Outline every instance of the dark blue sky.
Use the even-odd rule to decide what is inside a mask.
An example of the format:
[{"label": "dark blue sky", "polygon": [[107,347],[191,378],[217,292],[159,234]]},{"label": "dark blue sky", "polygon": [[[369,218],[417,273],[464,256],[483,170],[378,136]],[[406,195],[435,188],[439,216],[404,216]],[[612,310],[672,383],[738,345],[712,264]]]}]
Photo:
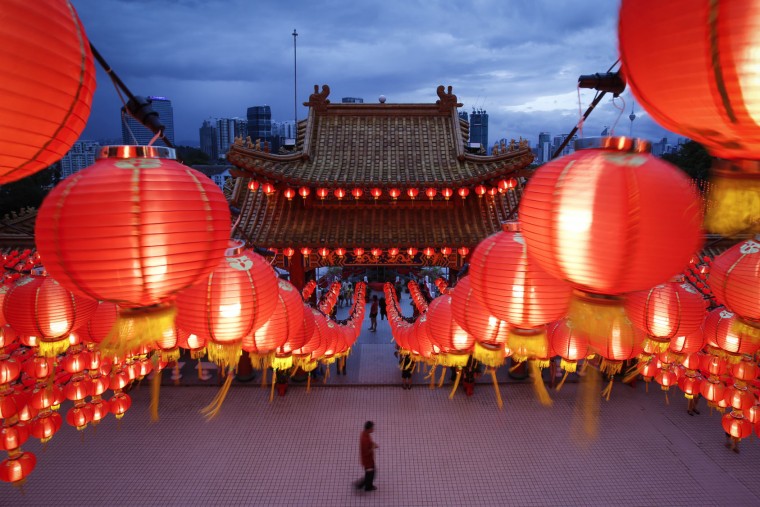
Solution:
[{"label": "dark blue sky", "polygon": [[[451,85],[466,109],[485,108],[489,114],[489,139],[527,137],[534,145],[541,130],[556,134],[567,132],[579,121],[577,82],[578,75],[606,71],[618,57],[616,32],[618,1],[578,0],[478,0],[462,2],[430,0],[294,1],[208,0],[72,0],[92,42],[135,94],[167,96],[174,104],[176,141],[198,140],[198,127],[206,117],[244,117],[248,106],[270,104],[274,120],[294,119],[293,29],[298,29],[298,116],[303,119],[307,111],[302,105],[316,84],[330,84],[333,102],[344,96],[361,97],[368,103],[385,94],[389,102],[434,102],[438,84]],[[91,117],[83,137],[94,139],[120,137],[119,99],[108,77],[100,70]],[[597,136],[606,125],[612,126],[623,108],[615,133],[628,135],[632,96],[627,92],[613,104],[609,99],[602,102],[586,124],[585,136]],[[653,123],[637,104],[633,135],[654,140],[667,135],[673,142],[676,137]],[[591,91],[583,90],[580,97],[583,111],[594,97]]]}]

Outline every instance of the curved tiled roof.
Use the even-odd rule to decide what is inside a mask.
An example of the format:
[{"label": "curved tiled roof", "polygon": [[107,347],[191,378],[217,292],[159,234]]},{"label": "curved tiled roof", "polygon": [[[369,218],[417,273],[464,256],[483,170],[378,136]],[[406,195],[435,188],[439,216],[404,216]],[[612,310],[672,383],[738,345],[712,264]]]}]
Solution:
[{"label": "curved tiled roof", "polygon": [[437,104],[330,104],[326,97],[330,90],[325,86],[322,93],[314,93],[309,100],[310,112],[304,126],[299,125],[299,138],[294,152],[289,154],[274,154],[255,149],[250,142],[247,147],[240,139],[233,145],[227,155],[230,162],[254,177],[296,186],[320,186],[327,187],[368,186],[427,187],[470,186],[516,173],[532,163],[533,155],[527,144],[517,145],[491,156],[479,156],[465,152],[466,126],[457,115],[457,100],[450,90],[448,94],[439,86]]}]

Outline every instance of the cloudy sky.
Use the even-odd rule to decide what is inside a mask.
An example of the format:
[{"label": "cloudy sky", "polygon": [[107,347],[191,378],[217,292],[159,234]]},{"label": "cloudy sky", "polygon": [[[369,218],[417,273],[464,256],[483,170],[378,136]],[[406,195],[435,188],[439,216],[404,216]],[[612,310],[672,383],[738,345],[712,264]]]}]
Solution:
[{"label": "cloudy sky", "polygon": [[[72,0],[90,39],[131,90],[138,95],[158,95],[170,98],[174,106],[176,141],[198,143],[198,127],[208,117],[245,117],[247,106],[270,105],[274,121],[294,119],[294,78],[293,29],[297,29],[298,117],[303,120],[307,110],[302,105],[316,84],[329,84],[333,103],[345,96],[362,97],[368,103],[385,94],[389,102],[435,102],[437,85],[452,85],[464,109],[483,108],[489,113],[489,139],[527,137],[534,145],[541,130],[556,134],[568,132],[579,120],[578,75],[605,71],[618,59],[616,29],[619,1],[579,0],[476,0],[460,2],[425,0]],[[120,100],[107,76],[98,68],[98,86],[84,139],[120,138]],[[629,135],[632,97],[627,90],[618,100],[604,99],[585,124],[584,136],[597,136],[605,126],[613,126],[624,107],[614,132]],[[633,134],[653,141],[667,135],[672,142],[676,136],[658,127],[636,103]],[[580,109],[585,110],[593,98],[594,91],[581,90]]]}]

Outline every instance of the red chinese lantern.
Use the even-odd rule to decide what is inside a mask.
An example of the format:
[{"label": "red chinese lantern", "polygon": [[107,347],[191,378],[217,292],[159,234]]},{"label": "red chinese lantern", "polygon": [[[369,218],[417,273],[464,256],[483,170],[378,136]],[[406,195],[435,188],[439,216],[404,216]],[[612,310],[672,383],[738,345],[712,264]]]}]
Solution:
[{"label": "red chinese lantern", "polygon": [[119,309],[116,304],[108,301],[101,301],[92,315],[85,324],[76,330],[85,343],[100,343],[106,338],[116,322],[119,314]]},{"label": "red chinese lantern", "polygon": [[365,252],[363,248],[358,247],[353,249],[353,255],[356,257],[360,257],[365,254],[363,253]]},{"label": "red chinese lantern", "polygon": [[396,188],[393,188],[389,189],[389,194],[393,200],[397,200],[397,199],[401,194],[401,193],[400,189]]},{"label": "red chinese lantern", "polygon": [[342,257],[345,256],[346,252],[346,249],[341,247],[339,247],[335,249],[335,253],[338,257]]},{"label": "red chinese lantern", "polygon": [[453,194],[453,189],[449,188],[444,188],[440,191],[443,196],[445,200],[449,200],[450,198]]},{"label": "red chinese lantern", "polygon": [[248,184],[247,186],[250,191],[255,192],[258,190],[260,185],[258,181],[254,180],[251,180]]},{"label": "red chinese lantern", "polygon": [[392,247],[388,249],[388,254],[390,257],[394,257],[398,255],[399,253],[399,248],[393,247]]},{"label": "red chinese lantern", "polygon": [[329,189],[325,188],[321,187],[323,188],[317,188],[316,193],[317,196],[322,200],[326,199],[326,198],[329,194]]},{"label": "red chinese lantern", "polygon": [[302,186],[304,187],[300,187],[298,191],[299,195],[304,199],[302,200],[306,200],[306,199],[310,193],[310,188],[308,187]]},{"label": "red chinese lantern", "polygon": [[737,315],[743,325],[741,331],[753,336],[756,341],[760,341],[760,234],[754,238],[738,243],[715,258],[712,263],[710,273],[709,283],[716,300],[723,304]]},{"label": "red chinese lantern", "polygon": [[371,251],[372,256],[378,258],[376,257],[380,257],[382,254],[382,249],[378,248],[372,248]]},{"label": "red chinese lantern", "polygon": [[488,195],[493,198],[497,195],[499,194],[499,189],[496,187],[490,187],[487,192]]},{"label": "red chinese lantern", "polygon": [[289,187],[284,190],[283,194],[286,198],[289,202],[290,201],[295,197],[296,193],[294,189]]},{"label": "red chinese lantern", "polygon": [[458,195],[464,200],[469,194],[470,192],[469,188],[465,187],[462,187],[457,190]]},{"label": "red chinese lantern", "polygon": [[61,159],[78,139],[88,120],[93,95],[96,86],[93,59],[86,34],[73,6],[66,0],[45,0],[37,2],[26,2],[22,0],[9,0],[3,4],[4,29],[0,37],[0,80],[3,84],[0,96],[0,185],[23,178],[49,166]]},{"label": "red chinese lantern", "polygon": [[418,252],[418,250],[417,249],[413,247],[409,247],[407,250],[407,254],[411,257],[415,257]]},{"label": "red chinese lantern", "polygon": [[701,295],[689,283],[683,283],[682,276],[680,280],[658,285],[646,291],[639,291],[628,294],[626,298],[625,308],[631,320],[636,327],[647,334],[649,340],[656,342],[655,350],[661,351],[667,348],[671,340],[677,336],[683,336],[697,332],[700,328],[705,314],[705,304]]},{"label": "red chinese lantern", "polygon": [[589,353],[589,340],[587,336],[581,332],[572,328],[567,319],[562,319],[549,326],[549,337],[550,345],[553,355],[559,355],[561,368],[567,372],[576,372],[578,361],[585,359]]},{"label": "red chinese lantern", "polygon": [[465,257],[469,254],[470,250],[468,247],[466,247],[462,246],[457,249],[457,252],[460,256]]},{"label": "red chinese lantern", "polygon": [[8,293],[4,302],[4,314],[7,321],[17,334],[37,337],[39,350],[43,356],[53,357],[65,351],[70,346],[69,337],[73,330],[82,326],[93,314],[98,306],[97,301],[71,292],[62,286],[55,279],[45,276],[30,276],[18,280]]},{"label": "red chinese lantern", "polygon": [[508,327],[507,323],[493,316],[477,298],[471,285],[471,276],[466,276],[458,280],[455,289],[451,295],[452,313],[454,320],[469,334],[476,340],[473,352],[473,357],[484,364],[495,367],[499,366],[503,363],[505,356],[505,346],[508,334]]},{"label": "red chinese lantern", "polygon": [[119,421],[124,416],[131,406],[131,398],[127,393],[119,392],[114,394],[114,395],[109,401],[111,413],[114,414],[115,418]]},{"label": "red chinese lantern", "polygon": [[37,217],[35,234],[39,252],[45,260],[46,271],[65,287],[94,299],[115,302],[121,306],[120,331],[130,328],[130,335],[118,334],[116,347],[132,347],[131,343],[148,343],[155,339],[154,333],[170,327],[174,316],[171,300],[176,294],[204,277],[215,268],[222,256],[229,232],[230,216],[228,204],[219,187],[201,173],[170,159],[173,149],[142,146],[102,147],[101,157],[94,165],[77,173],[54,188],[44,200]]},{"label": "red chinese lantern", "polygon": [[425,247],[422,252],[425,256],[429,258],[435,255],[435,249],[431,247]]},{"label": "red chinese lantern", "polygon": [[525,240],[532,257],[551,275],[570,282],[576,288],[589,292],[611,295],[647,289],[670,278],[682,270],[702,242],[700,203],[688,178],[675,166],[641,151],[643,146],[625,138],[601,138],[597,149],[584,149],[542,165],[529,181],[520,204],[520,217]]},{"label": "red chinese lantern", "polygon": [[407,189],[407,193],[408,197],[412,200],[415,200],[419,193],[419,189],[417,188],[409,188]]},{"label": "red chinese lantern", "polygon": [[370,193],[376,201],[382,194],[382,189],[380,188],[375,187],[370,190]]},{"label": "red chinese lantern", "polygon": [[704,326],[707,343],[714,342],[729,362],[736,363],[741,360],[741,354],[753,355],[758,348],[758,343],[748,335],[742,332],[739,327],[735,326],[736,315],[722,307],[718,307],[710,312],[705,320]]},{"label": "red chinese lantern", "polygon": [[733,438],[742,439],[751,435],[752,430],[752,426],[748,419],[744,417],[743,412],[734,410],[722,416],[722,425],[725,432]]},{"label": "red chinese lantern", "polygon": [[451,254],[453,250],[449,247],[446,246],[442,247],[441,248],[441,254],[445,256],[447,256]]},{"label": "red chinese lantern", "polygon": [[295,251],[293,248],[289,247],[285,247],[283,250],[283,255],[284,255],[289,258],[293,256],[295,252]]},{"label": "red chinese lantern", "polygon": [[36,465],[36,458],[33,453],[17,450],[8,456],[10,457],[0,462],[0,480],[15,484],[23,484],[26,478],[34,469]]},{"label": "red chinese lantern", "polygon": [[268,197],[271,196],[276,192],[276,188],[275,187],[272,183],[266,182],[261,185],[262,192]]},{"label": "red chinese lantern", "polygon": [[[276,296],[273,296],[276,302],[275,310],[263,325],[252,334],[243,339],[243,349],[251,353],[262,355],[270,354],[283,345],[290,339],[296,337],[300,332],[303,325],[303,305],[300,295],[293,285],[284,280],[278,280],[278,288]],[[292,366],[292,358],[288,355],[281,355],[276,361],[274,356],[267,358],[267,362],[277,369],[285,369]]]},{"label": "red chinese lantern", "polygon": [[304,247],[300,249],[301,254],[306,257],[308,257],[311,253],[312,252],[311,248],[307,247]]},{"label": "red chinese lantern", "polygon": [[427,325],[430,336],[435,339],[441,350],[447,354],[444,362],[447,366],[462,367],[466,365],[467,359],[474,346],[475,341],[474,337],[465,331],[453,318],[452,305],[452,296],[445,294],[433,300],[430,304],[427,311]]},{"label": "red chinese lantern", "polygon": [[757,78],[756,67],[758,12],[756,6],[732,2],[701,2],[696,5],[685,0],[667,2],[626,0],[621,3],[618,35],[623,74],[637,100],[659,125],[703,144],[711,155],[718,158],[713,167],[705,224],[708,230],[727,236],[740,232],[760,232],[760,199],[760,174],[757,163],[760,146],[760,102],[756,97]]},{"label": "red chinese lantern", "polygon": [[182,292],[177,297],[177,326],[206,340],[209,359],[223,366],[236,366],[243,338],[255,332],[268,320],[276,308],[278,287],[276,274],[264,258],[249,250],[243,250],[242,242],[231,246],[225,253],[224,259],[205,280]]},{"label": "red chinese lantern", "polygon": [[425,189],[425,193],[428,198],[432,201],[435,197],[437,194],[437,189],[435,188],[430,187]]},{"label": "red chinese lantern", "polygon": [[333,194],[338,200],[342,200],[346,195],[346,190],[342,188],[338,188],[333,191]]},{"label": "red chinese lantern", "polygon": [[328,257],[330,253],[330,251],[328,248],[324,247],[320,247],[317,251],[318,253],[323,259]]},{"label": "red chinese lantern", "polygon": [[354,187],[351,191],[351,193],[355,200],[356,200],[360,199],[363,195],[363,189],[358,187]]},{"label": "red chinese lantern", "polygon": [[700,326],[696,331],[686,335],[682,335],[672,338],[669,344],[669,350],[674,353],[682,355],[686,355],[693,354],[702,350],[706,342],[703,328]]},{"label": "red chinese lantern", "polygon": [[480,198],[481,198],[486,194],[488,189],[485,185],[480,184],[476,186],[474,190],[476,195]]},{"label": "red chinese lantern", "polygon": [[40,415],[31,422],[31,431],[32,435],[43,443],[49,442],[61,427],[63,420],[59,413],[49,410],[40,412]]}]

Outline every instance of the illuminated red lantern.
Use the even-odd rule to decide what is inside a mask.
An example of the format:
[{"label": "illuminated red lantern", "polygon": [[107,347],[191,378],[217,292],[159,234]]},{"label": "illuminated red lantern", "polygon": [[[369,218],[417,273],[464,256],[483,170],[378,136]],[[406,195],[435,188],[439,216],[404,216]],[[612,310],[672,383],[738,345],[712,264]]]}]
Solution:
[{"label": "illuminated red lantern", "polygon": [[15,484],[23,484],[26,478],[34,469],[36,465],[36,458],[33,453],[17,451],[1,462],[0,463],[0,480]]},{"label": "illuminated red lantern", "polygon": [[370,190],[370,193],[376,201],[382,194],[382,189],[380,188],[375,187]]},{"label": "illuminated red lantern", "polygon": [[0,385],[9,384],[19,377],[21,370],[21,366],[15,358],[7,355],[0,355]]},{"label": "illuminated red lantern", "polygon": [[88,405],[83,403],[80,405],[76,405],[67,411],[66,422],[73,427],[80,431],[84,430],[92,419],[92,408]]},{"label": "illuminated red lantern", "polygon": [[243,249],[242,243],[232,245],[226,252],[224,259],[206,279],[179,294],[177,298],[177,326],[210,342],[207,346],[210,359],[224,365],[236,365],[242,339],[253,333],[267,321],[275,310],[277,302],[278,278],[266,260],[252,251]]},{"label": "illuminated red lantern", "polygon": [[491,315],[485,307],[474,294],[471,284],[471,276],[465,276],[459,279],[451,295],[452,315],[455,321],[469,334],[476,340],[473,355],[477,360],[494,367],[501,365],[505,357],[505,346],[508,334],[508,327],[507,323]]},{"label": "illuminated red lantern", "polygon": [[114,395],[109,401],[111,413],[113,414],[117,420],[121,419],[129,409],[131,406],[131,398],[127,393],[119,392],[114,394]]},{"label": "illuminated red lantern", "polygon": [[560,365],[563,370],[570,372],[576,371],[578,361],[585,359],[589,353],[589,342],[588,338],[585,334],[574,329],[570,326],[568,319],[562,319],[549,326],[549,340],[552,353],[561,357]]},{"label": "illuminated red lantern", "polygon": [[476,195],[480,198],[481,198],[486,194],[488,189],[485,185],[480,184],[476,186],[474,190]]},{"label": "illuminated red lantern", "polygon": [[727,388],[724,395],[724,399],[729,406],[736,410],[745,411],[755,405],[756,399],[753,393],[744,386],[733,385]]},{"label": "illuminated red lantern", "polygon": [[300,187],[298,191],[299,194],[305,201],[306,199],[310,193],[310,189],[311,188],[303,186],[305,187]]},{"label": "illuminated red lantern", "polygon": [[738,243],[715,258],[712,263],[710,272],[709,285],[717,301],[723,304],[742,319],[743,323],[748,324],[746,331],[755,335],[756,339],[760,340],[760,234],[754,238]]},{"label": "illuminated red lantern", "polygon": [[317,196],[322,200],[326,199],[326,198],[329,194],[329,189],[321,187],[322,188],[317,188],[316,193]]},{"label": "illuminated red lantern", "polygon": [[435,188],[430,187],[425,189],[425,193],[428,198],[432,201],[435,197],[437,194],[437,189]]},{"label": "illuminated red lantern", "polygon": [[342,188],[338,188],[333,191],[333,195],[339,200],[340,200],[346,196],[346,190]]},{"label": "illuminated red lantern", "polygon": [[400,189],[396,188],[392,188],[390,189],[389,190],[389,194],[393,200],[396,200],[401,194],[401,193]]},{"label": "illuminated red lantern", "polygon": [[415,200],[419,193],[419,189],[417,188],[408,188],[407,190],[407,194],[411,200]]},{"label": "illuminated red lantern", "polygon": [[382,254],[382,249],[378,248],[372,248],[371,251],[372,256],[378,258],[376,257],[380,257]]},{"label": "illuminated red lantern", "polygon": [[475,342],[474,337],[465,331],[453,318],[452,305],[452,296],[445,294],[434,299],[430,304],[427,311],[427,323],[429,336],[434,339],[441,350],[450,356],[452,366],[463,366],[462,359],[466,364],[467,356],[472,350]]},{"label": "illuminated red lantern", "polygon": [[444,188],[440,191],[443,196],[445,200],[449,200],[450,198],[453,194],[453,189],[449,188]]},{"label": "illuminated red lantern", "polygon": [[440,249],[442,255],[447,256],[451,254],[453,250],[449,247],[445,246]]},{"label": "illuminated red lantern", "polygon": [[470,275],[475,295],[495,318],[505,321],[518,328],[528,329],[543,325],[560,319],[567,314],[572,289],[568,284],[549,275],[532,256],[528,256],[528,252],[517,222],[509,222],[503,225],[504,230],[485,238],[473,251],[470,261]]},{"label": "illuminated red lantern", "polygon": [[748,419],[744,417],[741,411],[734,410],[726,414],[722,417],[722,425],[725,432],[733,438],[742,439],[751,435],[752,430],[752,426]]},{"label": "illuminated red lantern", "polygon": [[330,252],[330,251],[328,248],[324,247],[320,247],[317,251],[319,255],[323,258],[327,258],[329,256]]},{"label": "illuminated red lantern", "polygon": [[289,247],[285,247],[283,250],[283,255],[284,255],[289,258],[293,256],[295,252],[295,251],[293,248]]},{"label": "illuminated red lantern", "polygon": [[663,282],[682,270],[702,242],[700,203],[688,177],[677,168],[662,160],[641,151],[640,145],[624,138],[601,138],[599,149],[584,149],[542,165],[531,178],[520,201],[520,217],[524,237],[531,256],[551,275],[570,282],[576,288],[589,292],[611,295],[646,289]]},{"label": "illuminated red lantern", "polygon": [[[9,0],[3,4],[3,18],[9,21],[0,35],[0,46],[4,49],[0,57],[0,80],[3,84],[0,95],[0,185],[21,179],[49,166],[61,159],[78,139],[87,122],[96,85],[93,59],[85,31],[72,4],[66,0],[46,0],[32,3],[21,0]],[[35,30],[29,31],[28,26],[34,26]]]},{"label": "illuminated red lantern", "polygon": [[7,294],[4,304],[4,314],[8,323],[18,334],[37,337],[39,350],[42,355],[53,357],[65,351],[71,345],[68,339],[70,333],[84,324],[93,314],[98,306],[97,301],[71,292],[65,288],[54,279],[46,276],[30,276],[18,280]]},{"label": "illuminated red lantern", "polygon": [[354,187],[351,191],[351,193],[355,200],[356,200],[360,199],[363,195],[363,189],[358,187]]},{"label": "illuminated red lantern", "polygon": [[356,257],[360,257],[365,254],[363,253],[365,252],[363,248],[358,247],[353,249],[353,255]]},{"label": "illuminated red lantern", "polygon": [[703,2],[696,4],[685,1],[664,2],[627,0],[621,3],[618,35],[623,74],[637,100],[658,124],[700,143],[717,159],[713,166],[705,224],[708,230],[727,236],[740,232],[760,232],[760,201],[756,198],[760,191],[760,173],[757,169],[757,161],[760,150],[760,103],[756,96],[757,78],[756,65],[758,13],[757,7],[731,2]]},{"label": "illuminated red lantern", "polygon": [[108,301],[100,301],[95,311],[85,324],[76,330],[84,342],[101,343],[108,335],[113,328],[117,320],[119,313],[119,309],[116,304]]},{"label": "illuminated red lantern", "polygon": [[672,338],[669,344],[669,350],[677,354],[685,355],[697,353],[705,346],[705,338],[704,331],[701,326],[694,332],[686,335],[682,335]]},{"label": "illuminated red lantern", "polygon": [[469,194],[470,192],[469,188],[465,187],[462,187],[457,190],[457,194],[464,200]]},{"label": "illuminated red lantern", "polygon": [[312,252],[311,248],[307,247],[304,247],[300,249],[301,254],[304,256],[308,257],[311,253]]},{"label": "illuminated red lantern", "polygon": [[398,255],[399,253],[399,248],[393,247],[392,247],[388,249],[388,254],[390,257],[394,257]]},{"label": "illuminated red lantern", "polygon": [[465,257],[469,254],[470,251],[468,247],[466,247],[462,246],[457,249],[457,252],[460,256]]},{"label": "illuminated red lantern", "polygon": [[704,326],[706,339],[709,344],[712,340],[723,352],[727,353],[727,358],[732,362],[738,362],[741,358],[741,354],[753,355],[758,348],[758,344],[750,335],[743,333],[741,328],[735,325],[736,319],[736,315],[722,307],[718,307],[710,312],[705,320]]},{"label": "illuminated red lantern", "polygon": [[411,257],[415,257],[418,252],[418,250],[417,249],[413,247],[409,247],[407,250],[407,254]]},{"label": "illuminated red lantern", "polygon": [[259,188],[260,185],[258,181],[254,180],[251,180],[248,184],[248,189],[253,192],[256,192]]},{"label": "illuminated red lantern", "polygon": [[276,188],[273,184],[269,182],[266,182],[261,185],[262,192],[267,196],[271,196],[276,192]]},{"label": "illuminated red lantern", "polygon": [[61,427],[63,420],[61,416],[58,412],[47,410],[31,422],[31,431],[32,435],[43,443],[49,442]]},{"label": "illuminated red lantern", "polygon": [[425,256],[429,258],[435,255],[435,249],[431,247],[425,247],[422,252]]},{"label": "illuminated red lantern", "polygon": [[[274,351],[299,334],[303,325],[303,305],[300,295],[293,285],[284,280],[278,280],[277,294],[272,296],[276,303],[274,311],[264,324],[251,335],[243,338],[243,350],[257,354],[267,354]],[[277,369],[289,368],[292,364],[292,360],[284,360],[277,363]]]},{"label": "illuminated red lantern", "polygon": [[102,147],[101,157],[96,163],[60,183],[46,197],[38,213],[35,232],[39,252],[45,260],[45,268],[62,286],[95,299],[114,302],[127,309],[118,317],[122,321],[129,321],[135,331],[129,338],[118,336],[122,346],[130,340],[148,343],[154,339],[155,326],[170,327],[174,311],[170,302],[178,292],[192,285],[213,270],[221,259],[229,236],[230,212],[225,196],[216,184],[201,173],[172,160],[173,149],[142,146]]},{"label": "illuminated red lantern", "polygon": [[289,202],[290,201],[295,197],[296,193],[294,189],[289,187],[284,190],[283,194],[286,198]]},{"label": "illuminated red lantern", "polygon": [[488,195],[493,198],[497,195],[499,194],[499,189],[496,187],[490,187],[487,192]]},{"label": "illuminated red lantern", "polygon": [[667,282],[656,286],[648,290],[634,292],[627,295],[625,305],[626,311],[634,325],[640,330],[646,333],[650,339],[658,344],[658,350],[663,350],[668,347],[670,340],[679,335],[683,336],[697,332],[700,328],[705,314],[705,304],[701,295],[689,283],[683,283],[682,276],[680,281]]}]

